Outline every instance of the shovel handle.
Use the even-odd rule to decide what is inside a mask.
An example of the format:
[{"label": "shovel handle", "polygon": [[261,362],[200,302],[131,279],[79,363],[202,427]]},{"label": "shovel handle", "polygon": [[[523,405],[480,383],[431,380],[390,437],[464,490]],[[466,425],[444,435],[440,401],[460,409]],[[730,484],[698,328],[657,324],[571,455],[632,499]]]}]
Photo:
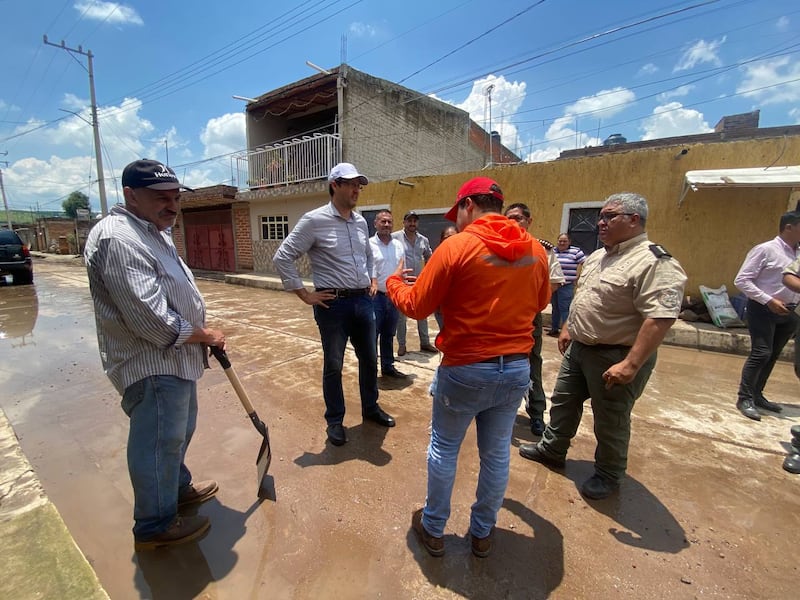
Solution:
[{"label": "shovel handle", "polygon": [[237,394],[249,417],[256,412],[249,398],[236,373],[233,369],[225,351],[217,346],[209,346],[210,350],[212,354],[220,363],[225,373]]}]

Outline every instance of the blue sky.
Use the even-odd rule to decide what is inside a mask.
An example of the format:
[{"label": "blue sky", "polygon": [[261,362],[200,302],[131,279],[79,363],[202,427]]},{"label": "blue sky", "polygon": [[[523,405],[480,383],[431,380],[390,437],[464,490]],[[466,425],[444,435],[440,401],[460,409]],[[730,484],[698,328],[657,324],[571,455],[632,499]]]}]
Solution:
[{"label": "blue sky", "polygon": [[45,33],[51,42],[92,51],[109,206],[121,198],[117,178],[125,164],[140,157],[166,159],[192,187],[231,182],[230,154],[245,148],[243,102],[231,96],[254,97],[315,73],[305,61],[327,68],[343,63],[462,107],[482,126],[500,131],[504,143],[528,161],[553,160],[562,150],[597,144],[614,132],[631,141],[711,131],[722,116],[761,109],[761,127],[800,124],[800,4],[795,0],[626,0],[453,0],[389,2],[382,0],[288,0],[221,2],[110,2],[90,0],[0,0],[0,34],[4,50],[0,98],[0,149],[6,194],[11,208],[59,209],[64,198],[75,189],[90,195],[94,209],[99,210],[95,169],[86,58],[43,43]]}]

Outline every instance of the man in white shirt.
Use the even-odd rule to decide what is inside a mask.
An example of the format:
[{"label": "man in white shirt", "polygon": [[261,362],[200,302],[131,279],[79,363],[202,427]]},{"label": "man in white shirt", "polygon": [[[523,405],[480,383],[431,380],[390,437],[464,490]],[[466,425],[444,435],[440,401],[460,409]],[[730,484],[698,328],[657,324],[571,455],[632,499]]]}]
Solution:
[{"label": "man in white shirt", "polygon": [[376,216],[374,222],[376,233],[370,240],[378,285],[377,294],[372,298],[374,308],[377,340],[380,357],[381,373],[383,377],[406,378],[406,375],[397,370],[394,365],[394,353],[393,346],[398,320],[398,311],[386,294],[386,280],[393,273],[404,258],[404,250],[403,245],[399,240],[392,238],[393,220],[391,210],[380,210]]}]

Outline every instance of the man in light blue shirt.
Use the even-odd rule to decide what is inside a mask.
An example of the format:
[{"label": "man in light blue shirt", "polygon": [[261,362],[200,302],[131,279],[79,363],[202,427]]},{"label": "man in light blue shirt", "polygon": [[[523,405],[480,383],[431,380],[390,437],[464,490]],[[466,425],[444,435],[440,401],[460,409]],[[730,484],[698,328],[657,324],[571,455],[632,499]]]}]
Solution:
[{"label": "man in light blue shirt", "polygon": [[[369,182],[351,163],[339,163],[331,171],[328,178],[331,201],[326,205],[306,213],[276,251],[273,261],[287,291],[292,291],[304,302],[312,306],[321,337],[324,360],[322,381],[328,441],[339,447],[348,441],[343,423],[345,407],[342,379],[343,360],[348,338],[354,347],[359,362],[359,386],[363,418],[387,427],[393,427],[396,421],[378,406],[376,330],[372,299],[378,290],[367,224],[364,218],[354,210],[361,190]],[[305,287],[294,262],[305,254],[310,258],[315,291],[309,291]]]}]

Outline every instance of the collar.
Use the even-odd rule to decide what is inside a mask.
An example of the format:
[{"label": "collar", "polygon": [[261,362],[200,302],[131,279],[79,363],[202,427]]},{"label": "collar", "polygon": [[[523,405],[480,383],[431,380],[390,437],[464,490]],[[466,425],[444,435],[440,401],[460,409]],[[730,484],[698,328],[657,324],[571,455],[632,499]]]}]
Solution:
[{"label": "collar", "polygon": [[619,243],[614,246],[605,248],[607,255],[614,254],[620,254],[632,247],[642,242],[647,240],[647,232],[642,232],[642,233],[629,239]]}]

